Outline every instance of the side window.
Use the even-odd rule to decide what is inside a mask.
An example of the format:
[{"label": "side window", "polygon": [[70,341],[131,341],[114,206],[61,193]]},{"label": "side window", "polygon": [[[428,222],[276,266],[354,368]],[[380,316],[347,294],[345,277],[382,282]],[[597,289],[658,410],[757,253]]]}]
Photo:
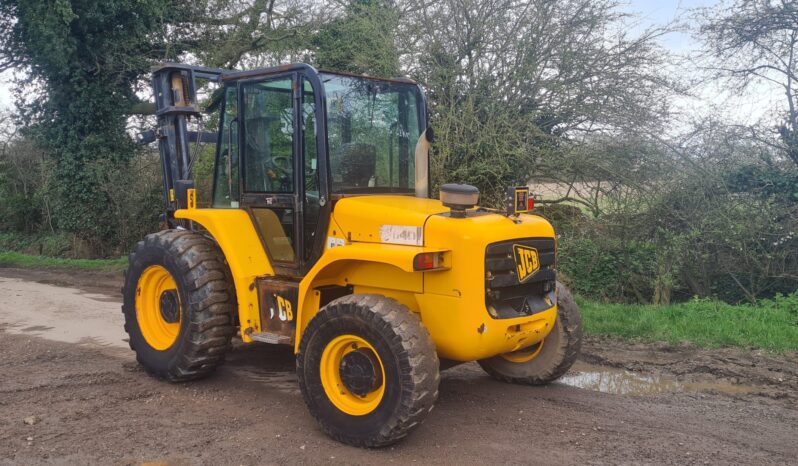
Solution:
[{"label": "side window", "polygon": [[244,166],[244,187],[246,192],[287,193],[294,193],[294,121],[292,80],[288,77],[275,80],[244,84],[243,91],[245,149]]},{"label": "side window", "polygon": [[235,85],[225,88],[224,109],[220,119],[221,137],[218,146],[219,147],[215,172],[213,208],[239,208],[239,182],[238,115],[237,95]]}]

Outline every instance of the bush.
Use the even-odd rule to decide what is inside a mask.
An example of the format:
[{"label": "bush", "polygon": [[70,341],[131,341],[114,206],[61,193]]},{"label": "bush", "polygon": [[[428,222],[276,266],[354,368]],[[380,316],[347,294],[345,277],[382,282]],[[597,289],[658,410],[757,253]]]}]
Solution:
[{"label": "bush", "polygon": [[158,215],[162,208],[162,187],[158,152],[142,150],[132,160],[119,163],[108,160],[99,160],[86,165],[96,183],[96,189],[85,201],[87,208],[103,210],[103,222],[78,232],[70,232],[58,221],[64,219],[56,201],[60,182],[53,169],[53,162],[49,155],[26,138],[10,142],[7,150],[0,155],[0,240],[0,249],[53,257],[74,258],[116,257],[127,252],[134,243],[148,233],[158,229]]},{"label": "bush", "polygon": [[760,301],[759,305],[763,308],[772,309],[781,312],[783,312],[793,317],[795,325],[798,325],[798,292],[795,292],[789,295],[786,295],[779,293],[774,298]]},{"label": "bush", "polygon": [[0,233],[0,251],[17,252],[30,255],[57,258],[73,259],[90,257],[94,255],[89,245],[78,238],[74,235],[62,232],[56,233],[43,233],[27,234],[12,232]]},{"label": "bush", "polygon": [[656,245],[650,242],[635,240],[625,241],[615,238],[605,238],[597,239],[586,237],[562,235],[559,240],[558,267],[567,278],[571,288],[580,295],[604,301],[649,302],[654,291],[653,277],[657,266],[656,259]]}]

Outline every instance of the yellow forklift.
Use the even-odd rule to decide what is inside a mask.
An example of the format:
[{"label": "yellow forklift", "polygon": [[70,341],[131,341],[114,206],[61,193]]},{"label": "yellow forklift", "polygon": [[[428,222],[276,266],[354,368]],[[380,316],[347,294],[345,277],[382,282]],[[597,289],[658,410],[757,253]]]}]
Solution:
[{"label": "yellow forklift", "polygon": [[[530,213],[533,203],[527,187],[509,187],[505,209],[478,208],[479,191],[471,185],[442,185],[438,199],[430,198],[428,153],[432,136],[423,92],[416,82],[318,71],[304,64],[237,72],[178,64],[163,64],[152,71],[158,126],[151,139],[158,141],[163,169],[165,230],[145,236],[130,255],[123,288],[125,329],[139,362],[151,375],[177,383],[206,376],[222,363],[235,335],[245,342],[290,345],[295,352],[298,381],[307,407],[325,432],[341,442],[362,447],[378,447],[397,442],[423,421],[437,399],[440,368],[474,360],[497,380],[530,385],[546,384],[562,376],[577,358],[582,337],[580,312],[567,289],[556,281],[556,239],[550,222]],[[192,170],[202,140],[217,143],[211,207],[199,208]],[[197,99],[203,82],[219,85],[211,111],[218,112],[218,134],[188,130],[204,114]]]}]

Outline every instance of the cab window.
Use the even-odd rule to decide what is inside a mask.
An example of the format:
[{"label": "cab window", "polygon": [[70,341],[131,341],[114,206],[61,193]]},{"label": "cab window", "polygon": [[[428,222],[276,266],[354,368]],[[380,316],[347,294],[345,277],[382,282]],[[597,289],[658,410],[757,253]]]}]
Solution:
[{"label": "cab window", "polygon": [[415,147],[425,122],[420,118],[423,113],[423,100],[416,85],[404,83],[376,81],[367,78],[322,74],[326,94],[327,128],[333,193],[358,193],[375,192],[414,193],[415,169]]},{"label": "cab window", "polygon": [[238,124],[237,117],[238,113],[237,92],[235,85],[225,88],[224,101],[224,107],[220,123],[220,137],[215,174],[213,202],[213,208],[239,208],[239,177]]},{"label": "cab window", "polygon": [[279,193],[294,193],[294,118],[291,77],[246,84],[242,86],[244,114],[244,142],[245,146],[244,169],[244,190],[248,192]]}]

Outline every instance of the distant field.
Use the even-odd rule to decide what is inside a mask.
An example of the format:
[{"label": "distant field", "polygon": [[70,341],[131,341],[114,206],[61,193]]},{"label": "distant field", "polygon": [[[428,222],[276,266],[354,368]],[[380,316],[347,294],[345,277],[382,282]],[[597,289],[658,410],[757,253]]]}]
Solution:
[{"label": "distant field", "polygon": [[575,183],[571,186],[565,183],[546,182],[542,183],[530,181],[528,185],[532,194],[536,195],[538,200],[548,200],[561,198],[570,192],[570,197],[592,197],[590,194],[594,192],[596,183]]}]

